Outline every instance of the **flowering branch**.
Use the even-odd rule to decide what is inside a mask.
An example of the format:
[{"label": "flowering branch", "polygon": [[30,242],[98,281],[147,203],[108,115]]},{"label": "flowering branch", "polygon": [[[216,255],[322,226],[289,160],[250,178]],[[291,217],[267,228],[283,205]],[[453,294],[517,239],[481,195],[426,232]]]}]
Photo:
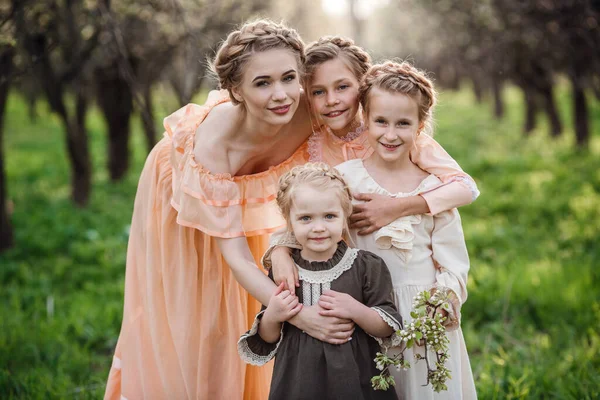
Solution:
[{"label": "flowering branch", "polygon": [[[424,347],[424,356],[420,354],[415,354],[416,361],[425,360],[427,367],[427,374],[425,386],[431,384],[434,391],[439,392],[443,390],[447,390],[446,381],[451,378],[450,371],[445,364],[449,357],[449,342],[443,322],[448,318],[442,314],[450,310],[449,297],[449,290],[439,287],[432,295],[430,291],[424,291],[415,296],[411,313],[412,321],[407,327],[396,332],[402,342],[401,352],[395,356],[389,357],[386,348],[384,353],[378,352],[375,359],[377,369],[382,372],[371,379],[372,387],[377,390],[386,390],[391,386],[395,386],[395,381],[390,372],[390,367],[406,370],[411,366],[404,356],[404,350],[420,344]],[[430,351],[435,355],[435,363],[430,363]]]}]

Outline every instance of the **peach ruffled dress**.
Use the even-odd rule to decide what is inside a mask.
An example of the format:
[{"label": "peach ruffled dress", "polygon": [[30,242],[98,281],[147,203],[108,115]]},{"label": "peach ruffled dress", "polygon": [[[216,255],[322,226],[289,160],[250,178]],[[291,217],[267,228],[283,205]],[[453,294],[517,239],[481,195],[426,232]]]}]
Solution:
[{"label": "peach ruffled dress", "polygon": [[105,399],[117,400],[162,399],[236,399],[259,400],[268,397],[272,367],[255,367],[246,365],[239,358],[236,345],[240,334],[246,331],[260,310],[260,305],[237,282],[222,256],[214,238],[231,238],[245,236],[257,263],[267,248],[269,234],[284,225],[275,202],[279,177],[293,167],[308,160],[307,144],[301,146],[288,160],[261,173],[233,177],[228,174],[212,174],[194,159],[193,147],[196,129],[213,106],[227,100],[223,98],[204,106],[189,104],[165,119],[165,135],[148,156],[140,179],[134,207],[127,258],[123,322],[107,384]]}]

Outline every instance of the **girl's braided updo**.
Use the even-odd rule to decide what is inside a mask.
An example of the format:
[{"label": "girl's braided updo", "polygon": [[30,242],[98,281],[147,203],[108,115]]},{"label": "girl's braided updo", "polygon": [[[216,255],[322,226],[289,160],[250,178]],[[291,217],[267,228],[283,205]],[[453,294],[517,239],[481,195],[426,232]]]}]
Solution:
[{"label": "girl's braided updo", "polygon": [[365,113],[369,115],[369,96],[371,91],[374,87],[392,93],[400,93],[411,97],[418,104],[418,112],[419,122],[423,124],[427,133],[432,134],[433,110],[437,100],[437,94],[431,80],[427,76],[425,72],[416,68],[410,63],[406,61],[400,63],[391,61],[386,62],[372,66],[364,77],[359,90],[359,99]]},{"label": "girl's braided updo", "polygon": [[352,71],[359,83],[371,65],[371,58],[367,52],[355,44],[351,39],[338,36],[325,36],[309,44],[306,49],[305,76],[305,81],[308,85],[312,77],[317,66],[331,60],[341,57],[342,59]]},{"label": "girl's braided updo", "polygon": [[243,68],[253,54],[274,49],[286,49],[291,51],[297,59],[300,74],[305,61],[304,44],[297,31],[269,20],[259,20],[252,22],[247,22],[240,29],[230,33],[217,52],[214,59],[210,64],[210,68],[217,77],[221,89],[228,89],[232,104],[240,104],[233,96],[232,89],[238,87],[241,83],[244,69]]},{"label": "girl's braided updo", "polygon": [[335,190],[341,204],[344,215],[344,230],[348,234],[348,220],[352,212],[352,196],[349,188],[341,175],[337,170],[322,162],[308,163],[293,168],[285,174],[279,180],[279,189],[277,195],[277,203],[283,216],[286,220],[288,224],[288,229],[291,229],[290,212],[293,202],[294,191],[303,185],[307,185],[322,190]]}]

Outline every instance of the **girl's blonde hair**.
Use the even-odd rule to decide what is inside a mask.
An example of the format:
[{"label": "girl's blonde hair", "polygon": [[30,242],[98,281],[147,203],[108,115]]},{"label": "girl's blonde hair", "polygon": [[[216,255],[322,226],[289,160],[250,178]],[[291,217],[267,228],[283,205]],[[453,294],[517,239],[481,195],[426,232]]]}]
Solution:
[{"label": "girl's blonde hair", "polygon": [[344,215],[344,231],[347,236],[349,229],[349,218],[352,212],[352,196],[349,188],[342,176],[337,170],[322,162],[315,163],[307,163],[303,165],[294,167],[280,178],[279,183],[279,189],[277,195],[277,203],[283,216],[287,220],[288,228],[291,231],[290,211],[293,204],[294,193],[301,185],[307,185],[322,190],[335,190],[339,199]]},{"label": "girl's blonde hair", "polygon": [[315,71],[318,66],[328,61],[340,57],[352,71],[359,83],[371,65],[371,58],[365,50],[355,44],[351,39],[338,36],[325,36],[309,44],[306,49],[305,74],[305,83],[308,87],[311,81]]},{"label": "girl's blonde hair", "polygon": [[245,65],[255,53],[276,49],[286,49],[291,51],[297,59],[300,76],[302,75],[305,59],[304,44],[297,31],[286,26],[266,19],[246,23],[237,30],[230,33],[227,38],[221,45],[215,56],[214,60],[209,63],[211,70],[218,80],[221,89],[227,89],[233,104],[239,104],[239,101],[234,98],[232,90],[241,84]]},{"label": "girl's blonde hair", "polygon": [[366,115],[369,115],[369,96],[372,89],[377,88],[388,92],[404,94],[412,98],[418,104],[418,113],[419,121],[423,126],[426,133],[433,134],[433,110],[437,100],[437,94],[433,85],[432,81],[425,72],[415,67],[410,63],[406,61],[400,63],[391,61],[386,62],[372,66],[365,75],[359,90],[359,100]]}]

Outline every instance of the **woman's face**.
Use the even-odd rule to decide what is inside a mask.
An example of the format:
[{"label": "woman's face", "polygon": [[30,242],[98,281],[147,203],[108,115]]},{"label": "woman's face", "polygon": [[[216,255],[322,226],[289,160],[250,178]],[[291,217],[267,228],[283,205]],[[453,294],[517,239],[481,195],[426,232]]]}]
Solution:
[{"label": "woman's face", "polygon": [[358,96],[359,82],[352,71],[344,62],[340,57],[338,57],[317,66],[312,77],[309,92],[312,110],[317,116],[320,121],[336,132],[343,129],[356,119],[359,105]]},{"label": "woman's face", "polygon": [[235,98],[242,103],[250,115],[262,121],[272,125],[283,125],[289,123],[298,107],[300,99],[300,92],[299,69],[297,59],[291,51],[283,49],[274,49],[254,54],[245,66],[240,87],[232,89]]}]

